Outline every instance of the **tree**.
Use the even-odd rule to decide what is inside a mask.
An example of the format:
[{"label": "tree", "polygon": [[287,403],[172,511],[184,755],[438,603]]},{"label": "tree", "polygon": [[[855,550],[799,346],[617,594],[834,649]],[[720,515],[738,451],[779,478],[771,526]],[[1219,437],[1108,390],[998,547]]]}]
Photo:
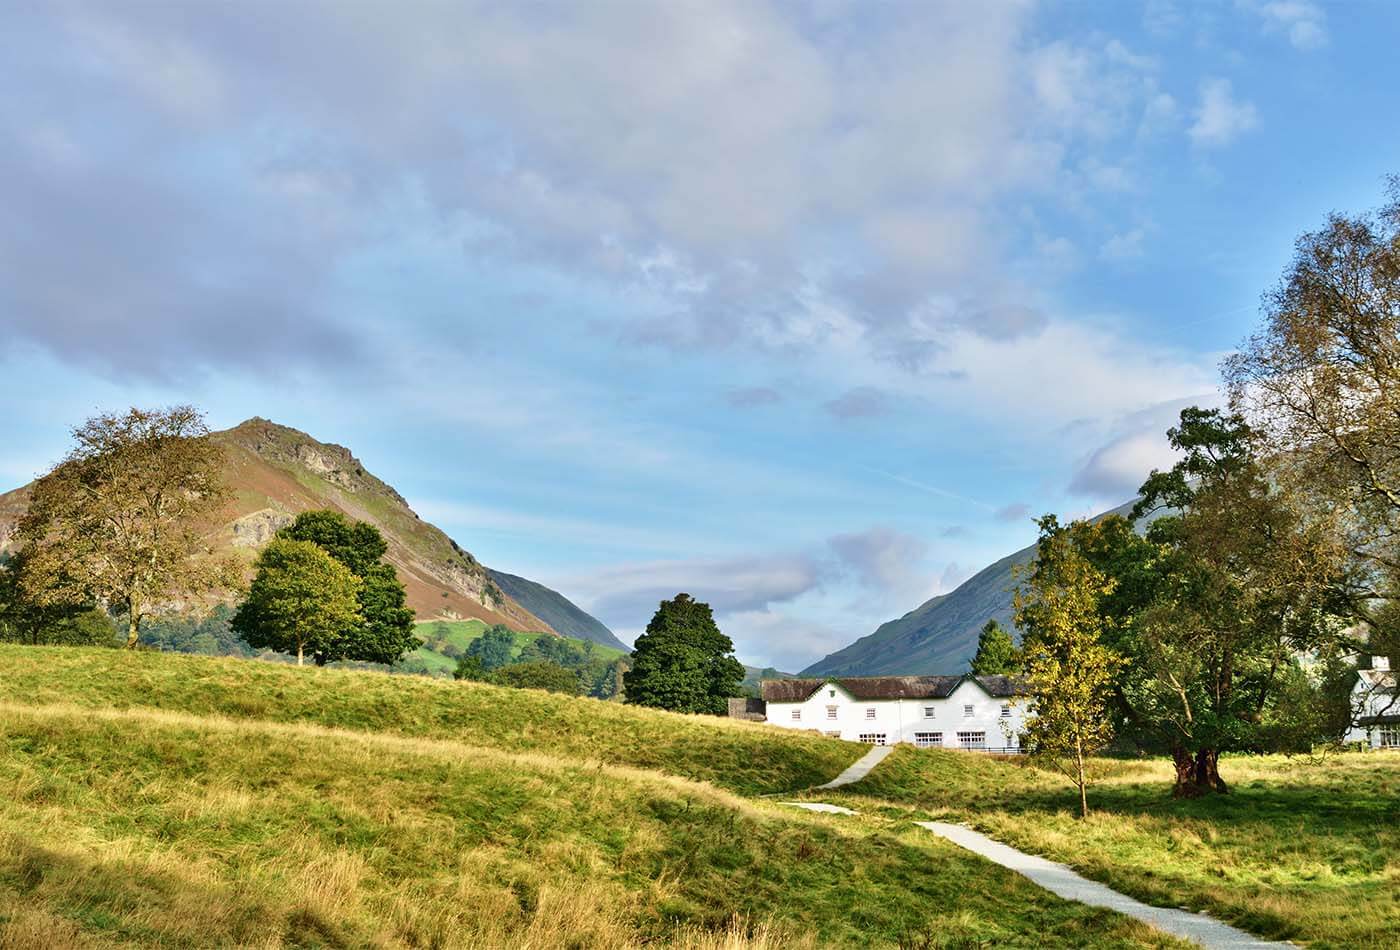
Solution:
[{"label": "tree", "polygon": [[213,556],[207,540],[208,518],[221,503],[226,491],[221,475],[223,451],[211,441],[201,413],[189,405],[160,410],[131,409],[124,414],[98,414],[71,432],[77,444],[60,464],[34,484],[28,511],[19,523],[17,534],[28,559],[26,585],[28,596],[37,604],[95,601],[126,617],[128,649],[136,647],[143,619],[163,603],[236,582],[231,564]]},{"label": "tree", "polygon": [[56,602],[38,603],[27,593],[24,576],[26,557],[21,552],[0,563],[0,641],[40,645],[115,645],[115,632],[110,616],[90,602]]},{"label": "tree", "polygon": [[500,685],[518,688],[539,689],[570,695],[582,695],[583,689],[577,673],[555,663],[544,661],[533,661],[509,665],[495,671],[489,681]]},{"label": "tree", "polygon": [[358,597],[359,614],[363,619],[359,627],[345,632],[344,659],[393,664],[422,644],[414,633],[414,612],[407,606],[405,589],[392,565],[382,562],[389,547],[378,529],[367,522],[351,521],[338,511],[314,510],[300,513],[294,521],[277,532],[277,537],[314,543],[347,568],[361,581]]},{"label": "tree", "polygon": [[1371,631],[1368,652],[1400,658],[1400,635],[1385,620],[1400,600],[1400,178],[1390,179],[1387,203],[1373,215],[1331,215],[1323,229],[1299,237],[1293,259],[1277,287],[1265,299],[1264,325],[1224,366],[1233,408],[1244,415],[1281,460],[1273,475],[1308,501],[1310,511],[1330,518],[1352,561],[1340,589],[1348,613]]},{"label": "tree", "polygon": [[1134,516],[1159,508],[1171,512],[1153,522],[1146,533],[1157,568],[1155,586],[1127,622],[1138,677],[1127,690],[1137,708],[1154,721],[1167,739],[1177,769],[1176,796],[1229,791],[1218,769],[1219,754],[1227,750],[1267,751],[1273,716],[1297,717],[1284,711],[1288,697],[1298,695],[1297,656],[1305,652],[1322,657],[1337,651],[1342,642],[1333,602],[1344,557],[1328,519],[1309,517],[1261,459],[1257,435],[1239,414],[1189,407],[1167,437],[1182,458],[1170,471],[1152,473],[1143,486]]},{"label": "tree", "polygon": [[737,694],[745,674],[744,668],[733,656],[733,642],[715,625],[710,605],[695,600],[685,593],[679,593],[673,600],[663,601],[636,644],[632,659],[633,667],[624,674],[625,702],[684,712],[722,714],[726,712],[728,698]]},{"label": "tree", "polygon": [[234,615],[231,626],[251,647],[296,654],[299,667],[307,654],[319,665],[347,658],[346,632],[358,629],[364,622],[358,611],[359,579],[345,566],[314,543],[275,537],[261,552],[256,563],[257,572],[246,599]]},{"label": "tree", "polygon": [[976,675],[996,675],[1014,674],[1020,672],[1020,659],[1018,651],[1011,635],[993,618],[988,620],[981,630],[976,653],[971,663],[971,672]]},{"label": "tree", "polygon": [[1074,780],[1079,793],[1081,817],[1087,817],[1087,759],[1106,745],[1113,735],[1108,709],[1108,688],[1122,660],[1100,640],[1103,625],[1098,602],[1113,590],[1113,582],[1094,567],[1074,548],[1070,536],[1049,514],[1039,521],[1041,532],[1037,554],[1015,599],[1016,621],[1023,631],[1024,673],[1033,708],[1025,727],[1025,736],[1034,753],[1049,760]]},{"label": "tree", "polygon": [[463,655],[458,658],[453,674],[454,680],[485,681],[489,679],[489,673],[484,667],[479,657],[471,655]]},{"label": "tree", "polygon": [[467,647],[466,655],[479,661],[482,669],[489,672],[504,666],[511,662],[515,646],[515,636],[506,626],[498,624],[489,628]]}]

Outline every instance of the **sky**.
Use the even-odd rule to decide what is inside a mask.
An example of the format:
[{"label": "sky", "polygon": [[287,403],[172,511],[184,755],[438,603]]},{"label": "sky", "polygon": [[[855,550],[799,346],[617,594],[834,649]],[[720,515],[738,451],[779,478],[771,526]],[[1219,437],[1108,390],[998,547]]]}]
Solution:
[{"label": "sky", "polygon": [[63,456],[69,428],[97,410],[192,402],[220,429],[257,414],[342,444],[484,563],[552,585],[630,641],[663,599],[683,590],[709,602],[746,662],[796,671],[1034,540],[1037,514],[1087,515],[1126,501],[1151,468],[1172,463],[1163,433],[1184,405],[1218,403],[1218,362],[1256,326],[1261,295],[1278,281],[1296,237],[1335,212],[1375,208],[1399,167],[1400,4],[1274,0],[1120,3],[570,2],[127,3],[15,0],[0,39],[0,487],[22,485]]}]

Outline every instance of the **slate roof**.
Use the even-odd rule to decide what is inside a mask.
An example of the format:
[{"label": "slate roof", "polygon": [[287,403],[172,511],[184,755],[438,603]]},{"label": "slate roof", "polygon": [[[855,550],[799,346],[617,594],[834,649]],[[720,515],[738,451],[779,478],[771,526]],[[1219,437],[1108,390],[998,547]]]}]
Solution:
[{"label": "slate roof", "polygon": [[1000,675],[975,677],[966,676],[897,676],[812,678],[765,680],[761,682],[761,696],[767,702],[803,702],[828,683],[835,683],[855,698],[862,700],[924,699],[940,699],[948,697],[965,680],[974,680],[993,697],[1010,697],[1025,694],[1023,690],[1014,678]]}]

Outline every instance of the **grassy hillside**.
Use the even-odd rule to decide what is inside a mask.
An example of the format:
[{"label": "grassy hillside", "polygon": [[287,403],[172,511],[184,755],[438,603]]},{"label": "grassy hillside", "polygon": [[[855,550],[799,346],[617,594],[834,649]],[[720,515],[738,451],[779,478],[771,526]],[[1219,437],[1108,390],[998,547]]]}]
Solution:
[{"label": "grassy hillside", "polygon": [[[875,632],[807,667],[798,676],[941,675],[968,671],[981,627],[992,617],[1012,629],[1012,601],[1016,567],[1031,562],[1037,548],[1033,544],[988,566],[947,594],[936,596],[898,619],[883,623]],[[1127,515],[1133,506],[1131,502],[1097,516]]]},{"label": "grassy hillside", "polygon": [[1083,823],[1074,817],[1077,803],[1073,789],[1057,775],[1017,763],[944,751],[900,747],[874,772],[840,799],[857,809],[962,821],[1014,846],[1064,862],[1095,879],[1154,904],[1202,910],[1262,936],[1306,942],[1312,948],[1400,946],[1400,755],[1354,753],[1323,758],[1235,757],[1222,761],[1221,772],[1234,786],[1233,794],[1186,801],[1170,799],[1171,769],[1166,760],[1099,760],[1090,793],[1091,817]]},{"label": "grassy hillside", "polygon": [[0,647],[0,888],[0,947],[130,945],[624,947],[666,945],[720,948],[814,946],[1181,947],[1124,918],[1062,901],[915,828],[874,815],[843,819],[814,815],[736,793],[797,786],[833,774],[863,750],[856,746],[769,728],[478,685],[153,653]]},{"label": "grassy hillside", "polygon": [[[414,632],[425,644],[406,657],[404,664],[412,669],[420,666],[424,671],[438,675],[450,675],[456,667],[456,658],[488,629],[488,625],[479,620],[455,621],[419,621]],[[588,644],[594,655],[609,661],[625,655],[630,651],[610,647],[579,638],[565,637],[568,641],[581,648]],[[551,633],[511,631],[515,640],[512,658],[518,657],[520,652],[528,643],[541,636],[554,637]]]},{"label": "grassy hillside", "polygon": [[491,577],[502,590],[524,608],[548,623],[554,631],[564,636],[587,640],[625,652],[631,651],[608,627],[557,592],[537,582],[498,570],[488,569]]}]

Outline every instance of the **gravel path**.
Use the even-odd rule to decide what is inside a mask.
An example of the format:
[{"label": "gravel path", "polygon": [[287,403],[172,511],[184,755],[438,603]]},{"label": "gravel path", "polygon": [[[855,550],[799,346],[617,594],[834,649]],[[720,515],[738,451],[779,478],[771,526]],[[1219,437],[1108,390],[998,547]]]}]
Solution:
[{"label": "gravel path", "polygon": [[1038,885],[1063,898],[1110,909],[1135,918],[1166,932],[1195,942],[1211,950],[1281,950],[1293,948],[1294,944],[1266,941],[1227,925],[1205,915],[1183,910],[1150,906],[1083,877],[1064,865],[1016,850],[964,826],[939,822],[915,822],[921,826],[966,849],[1023,875]]}]

